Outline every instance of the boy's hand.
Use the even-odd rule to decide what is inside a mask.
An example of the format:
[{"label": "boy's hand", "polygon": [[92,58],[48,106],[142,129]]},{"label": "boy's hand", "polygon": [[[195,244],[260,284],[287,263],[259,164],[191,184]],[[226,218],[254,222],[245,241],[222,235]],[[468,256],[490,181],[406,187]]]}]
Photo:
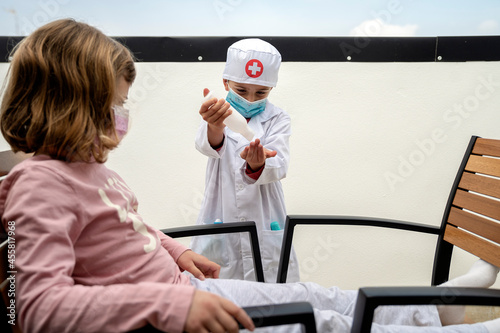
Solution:
[{"label": "boy's hand", "polygon": [[[223,99],[218,99],[214,97],[214,98],[204,102],[201,106],[199,112],[203,119],[210,125],[216,128],[224,129],[225,126],[223,122],[231,113],[230,109],[230,104]],[[204,97],[208,94],[209,90],[205,88],[204,91]]]},{"label": "boy's hand", "polygon": [[208,332],[220,333],[227,332],[233,333],[239,332],[238,321],[248,330],[253,331],[255,327],[251,318],[247,315],[245,311],[230,301],[217,295],[197,289],[194,294],[193,299],[184,328],[185,332]]},{"label": "boy's hand", "polygon": [[259,139],[254,140],[256,141],[251,142],[249,146],[245,147],[245,149],[240,153],[240,157],[247,161],[246,162],[251,170],[256,171],[264,165],[267,158],[274,157],[277,155],[277,151],[272,151],[263,147]]},{"label": "boy's hand", "polygon": [[177,261],[178,266],[183,269],[191,273],[195,277],[203,281],[206,278],[218,278],[220,271],[220,265],[216,264],[205,257],[192,251],[193,250],[187,250],[180,255]]},{"label": "boy's hand", "polygon": [[[223,137],[223,132],[225,127],[224,120],[231,114],[230,105],[223,99],[219,99],[213,98],[201,104],[200,108],[199,113],[202,117],[208,124],[208,140],[212,146],[217,146],[222,143]],[[204,91],[204,97],[208,94],[209,90],[205,88]]]}]

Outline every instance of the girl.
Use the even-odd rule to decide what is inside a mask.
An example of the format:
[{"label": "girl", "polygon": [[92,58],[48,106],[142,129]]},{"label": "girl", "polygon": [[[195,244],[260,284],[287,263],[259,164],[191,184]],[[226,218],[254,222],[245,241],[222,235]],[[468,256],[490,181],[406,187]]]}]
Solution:
[{"label": "girl", "polygon": [[186,270],[201,279],[218,276],[219,267],[145,224],[137,211],[137,200],[123,180],[103,164],[109,151],[117,146],[127,129],[127,111],[123,106],[136,73],[132,55],[125,47],[88,25],[70,20],[61,20],[47,24],[22,41],[14,50],[9,76],[0,111],[2,134],[14,150],[35,153],[33,157],[18,165],[1,184],[0,211],[3,226],[14,223],[16,235],[16,303],[21,327],[24,332],[72,332],[79,331],[98,332],[127,331],[149,324],[170,332],[192,331],[203,320],[197,313],[207,298],[226,307],[219,321],[234,323],[233,316],[252,329],[252,322],[241,309],[228,301],[214,295],[195,290],[190,281],[180,270]]}]

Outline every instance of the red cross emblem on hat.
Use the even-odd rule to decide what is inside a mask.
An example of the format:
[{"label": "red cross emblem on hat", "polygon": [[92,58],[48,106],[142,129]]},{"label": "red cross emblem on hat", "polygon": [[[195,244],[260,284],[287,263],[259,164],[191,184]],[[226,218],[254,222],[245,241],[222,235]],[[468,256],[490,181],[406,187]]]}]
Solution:
[{"label": "red cross emblem on hat", "polygon": [[246,73],[249,77],[256,78],[260,76],[263,72],[263,67],[262,62],[256,59],[251,59],[253,60],[249,60],[245,66],[245,69]]}]

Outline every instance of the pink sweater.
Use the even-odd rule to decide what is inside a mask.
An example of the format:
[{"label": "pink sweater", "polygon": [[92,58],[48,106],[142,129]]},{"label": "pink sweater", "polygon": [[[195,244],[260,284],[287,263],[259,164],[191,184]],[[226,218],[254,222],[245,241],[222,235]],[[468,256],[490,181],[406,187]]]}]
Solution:
[{"label": "pink sweater", "polygon": [[175,261],[187,248],[159,231],[145,224],[137,211],[137,198],[118,175],[99,163],[67,163],[51,159],[47,156],[35,156],[16,166],[2,183],[0,189],[0,212],[4,229],[13,224],[15,228],[16,307],[18,312],[18,320],[24,332],[128,331],[142,326],[148,322],[160,329],[172,332],[182,332],[194,293],[194,289],[186,275],[182,274]]}]

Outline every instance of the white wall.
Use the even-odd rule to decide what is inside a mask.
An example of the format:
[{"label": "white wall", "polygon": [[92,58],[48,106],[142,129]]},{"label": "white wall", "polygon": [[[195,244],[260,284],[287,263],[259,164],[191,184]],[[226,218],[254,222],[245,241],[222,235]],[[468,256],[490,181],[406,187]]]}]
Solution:
[{"label": "white wall", "polygon": [[[498,62],[448,63],[287,63],[282,64],[278,86],[271,94],[270,100],[288,111],[292,117],[291,164],[287,178],[282,181],[289,214],[328,214],[384,217],[438,225],[459,164],[471,135],[500,138],[500,67]],[[140,202],[140,210],[148,223],[159,228],[194,224],[203,196],[206,158],[194,149],[194,137],[201,118],[198,113],[204,86],[222,92],[222,63],[138,63],[138,78],[129,95],[133,119],[131,132],[111,155],[107,165],[121,174],[136,193]],[[297,230],[296,247],[304,279],[345,288],[356,288],[363,285],[413,285],[429,283],[435,243],[434,237],[392,230],[378,230],[361,227],[318,227],[311,229],[301,227]],[[457,251],[451,276],[465,272],[474,260],[472,256]],[[5,72],[7,64],[0,64],[0,75]]]}]

